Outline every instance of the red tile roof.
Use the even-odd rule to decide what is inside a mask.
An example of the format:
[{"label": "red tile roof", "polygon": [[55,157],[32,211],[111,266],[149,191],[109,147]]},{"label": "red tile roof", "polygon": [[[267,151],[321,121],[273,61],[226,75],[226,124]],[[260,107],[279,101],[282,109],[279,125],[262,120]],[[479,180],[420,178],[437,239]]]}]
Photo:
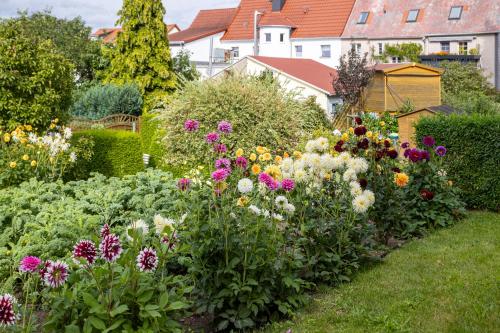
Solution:
[{"label": "red tile roof", "polygon": [[[296,38],[333,37],[337,37],[341,36],[348,18],[354,5],[355,0],[286,0],[281,12],[282,15],[290,20],[294,23],[296,27],[293,31],[291,37]],[[238,10],[234,19],[222,40],[249,40],[253,39],[253,23],[255,10],[267,13],[272,13],[272,3],[268,0],[241,0]]]},{"label": "red tile roof", "polygon": [[175,28],[180,31],[181,31],[181,30],[177,24],[167,24],[167,33],[169,33]]},{"label": "red tile roof", "polygon": [[221,32],[225,31],[232,21],[237,9],[235,8],[224,8],[226,9],[201,10],[197,15],[188,29],[172,34],[168,37],[171,42],[183,42],[187,43],[199,39]]},{"label": "red tile roof", "polygon": [[384,63],[382,64],[377,64],[373,67],[375,71],[387,73],[400,70],[403,69],[412,67],[416,67],[441,74],[445,71],[441,68],[438,68],[422,64],[416,63]]},{"label": "red tile roof", "polygon": [[292,27],[296,27],[296,26],[290,19],[279,12],[269,12],[271,13],[266,13],[262,16],[261,17],[258,24],[259,27],[270,26],[279,26]]},{"label": "red tile roof", "polygon": [[[473,33],[496,32],[500,31],[500,0],[414,0],[410,1],[394,0],[357,0],[342,36],[346,38],[408,38],[413,37],[418,38],[430,35],[445,35],[465,33]],[[447,20],[452,6],[464,6],[460,20]],[[408,12],[413,9],[420,9],[417,22],[406,23]],[[357,24],[360,13],[366,11],[370,12],[368,24]]]},{"label": "red tile roof", "polygon": [[305,82],[315,87],[327,92],[331,95],[335,95],[335,91],[333,88],[333,81],[337,74],[335,69],[313,60],[309,59],[287,58],[280,58],[257,56],[251,56],[251,58],[274,69],[282,72],[290,76]]}]

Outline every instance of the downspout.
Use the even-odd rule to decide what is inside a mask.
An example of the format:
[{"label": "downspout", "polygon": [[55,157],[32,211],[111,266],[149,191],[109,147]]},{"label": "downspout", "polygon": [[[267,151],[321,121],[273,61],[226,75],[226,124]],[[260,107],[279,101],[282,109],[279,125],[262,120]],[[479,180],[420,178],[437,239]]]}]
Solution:
[{"label": "downspout", "polygon": [[258,21],[258,16],[261,15],[262,15],[262,13],[256,10],[254,13],[254,56],[258,56],[259,55],[258,42],[258,29],[257,25]]},{"label": "downspout", "polygon": [[213,66],[213,37],[211,37],[210,40],[210,48],[209,46],[210,52],[209,56],[208,73],[208,77],[210,77],[212,76]]}]

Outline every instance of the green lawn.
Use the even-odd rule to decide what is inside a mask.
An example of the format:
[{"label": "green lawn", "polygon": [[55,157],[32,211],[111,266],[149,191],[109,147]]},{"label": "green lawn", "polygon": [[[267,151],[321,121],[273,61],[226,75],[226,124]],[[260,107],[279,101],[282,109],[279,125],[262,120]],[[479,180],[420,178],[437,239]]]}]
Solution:
[{"label": "green lawn", "polygon": [[263,331],[281,333],[291,328],[293,333],[305,332],[309,333],[366,332],[500,332],[500,214],[474,212],[464,221],[451,228],[438,231],[422,239],[413,241],[388,255],[383,263],[370,268],[356,276],[352,282],[336,288],[324,288],[315,296],[311,305],[298,314],[295,320],[274,324]]}]

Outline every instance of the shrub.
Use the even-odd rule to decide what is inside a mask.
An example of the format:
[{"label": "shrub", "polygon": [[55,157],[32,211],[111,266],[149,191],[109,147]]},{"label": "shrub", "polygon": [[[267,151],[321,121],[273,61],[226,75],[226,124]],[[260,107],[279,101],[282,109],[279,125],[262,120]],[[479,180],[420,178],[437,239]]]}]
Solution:
[{"label": "shrub", "polygon": [[160,139],[165,135],[164,131],[160,127],[160,122],[156,118],[156,114],[146,114],[141,116],[140,129],[140,133],[141,145],[143,153],[150,155],[150,161],[149,166],[154,167],[160,167],[165,166],[163,159],[165,155],[164,148],[161,144]]},{"label": "shrub", "polygon": [[309,113],[306,104],[297,100],[294,94],[285,92],[277,82],[250,77],[230,76],[220,80],[208,80],[201,82],[188,82],[185,87],[160,114],[161,125],[165,130],[163,141],[165,147],[167,164],[180,165],[195,165],[203,161],[204,151],[204,143],[194,139],[184,131],[184,122],[190,118],[201,120],[203,130],[215,127],[220,120],[227,120],[233,124],[234,134],[228,142],[229,149],[235,148],[236,138],[240,138],[239,146],[244,149],[249,149],[257,144],[270,145],[282,149],[288,149],[297,143],[304,130],[305,122],[304,117]]},{"label": "shrub", "polygon": [[460,115],[454,115],[449,117],[433,117],[421,119],[416,126],[416,132],[418,143],[425,135],[431,135],[449,150],[444,164],[449,176],[457,187],[461,189],[463,199],[469,208],[475,208],[495,210],[500,209],[500,167],[500,147],[498,138],[500,137],[500,115],[483,116],[477,115],[470,116]]},{"label": "shrub", "polygon": [[87,163],[81,164],[82,174],[87,175],[93,172],[98,172],[104,175],[121,177],[127,175],[134,174],[144,169],[142,158],[141,140],[139,134],[127,131],[105,130],[86,130],[74,134],[74,138],[78,139],[82,137],[91,138],[94,142],[94,153],[91,159]]},{"label": "shrub", "polygon": [[481,92],[462,91],[456,94],[444,94],[444,103],[453,107],[462,113],[469,114],[478,114],[482,115],[495,114],[500,114],[500,104],[497,100],[496,102],[494,97],[489,96]]},{"label": "shrub", "polygon": [[443,92],[452,95],[459,95],[463,92],[489,94],[494,93],[494,89],[488,81],[481,68],[478,68],[476,64],[471,63],[465,64],[458,62],[443,62],[439,64],[445,71],[442,76],[441,81]]},{"label": "shrub", "polygon": [[126,84],[121,86],[110,84],[104,84],[102,85],[96,85],[89,88],[79,96],[71,108],[71,112],[73,116],[83,117],[91,119],[99,119],[112,114],[128,114],[137,116],[141,114],[143,104],[141,94],[135,85],[131,84]]},{"label": "shrub", "polygon": [[0,126],[11,130],[20,125],[30,124],[36,129],[43,129],[48,127],[52,119],[66,120],[68,116],[67,112],[71,103],[71,95],[74,84],[73,72],[74,68],[70,61],[58,52],[50,41],[42,41],[30,35],[21,33],[22,29],[17,21],[13,25],[0,21]]}]

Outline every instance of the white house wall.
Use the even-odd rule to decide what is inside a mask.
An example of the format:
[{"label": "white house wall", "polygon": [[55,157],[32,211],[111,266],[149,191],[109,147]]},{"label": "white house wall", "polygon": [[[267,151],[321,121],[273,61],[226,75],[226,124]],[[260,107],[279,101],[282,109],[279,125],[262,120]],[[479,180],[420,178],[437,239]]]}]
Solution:
[{"label": "white house wall", "polygon": [[213,39],[213,48],[223,48],[220,39],[225,32],[223,32],[216,34],[197,40],[187,43],[181,46],[171,45],[172,55],[176,56],[182,49],[190,51],[190,57],[191,61],[201,61],[208,62],[210,57],[210,47],[211,39]]},{"label": "white house wall", "polygon": [[[342,45],[340,39],[332,39],[322,38],[314,39],[292,39],[291,43],[292,45],[292,58],[297,58],[295,51],[295,46],[300,45],[302,46],[302,58],[315,60],[330,67],[336,68],[339,64],[339,60],[342,53]],[[323,58],[322,55],[321,45],[330,45],[331,54],[331,58]]]},{"label": "white house wall", "polygon": [[[292,46],[290,40],[290,28],[286,27],[264,27],[258,30],[260,34],[259,53],[260,56],[274,57],[291,58],[292,56]],[[269,42],[266,41],[266,34],[271,34],[271,41]],[[283,34],[284,36],[283,42],[280,42],[280,35]]]}]

